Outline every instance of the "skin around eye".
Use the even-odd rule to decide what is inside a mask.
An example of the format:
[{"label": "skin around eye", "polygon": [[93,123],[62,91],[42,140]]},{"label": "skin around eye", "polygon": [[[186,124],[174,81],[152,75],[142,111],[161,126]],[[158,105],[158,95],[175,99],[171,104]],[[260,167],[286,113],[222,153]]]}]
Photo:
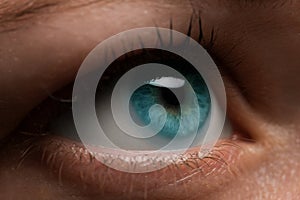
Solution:
[{"label": "skin around eye", "polygon": [[[6,199],[10,197],[17,199],[96,199],[100,196],[114,195],[132,198],[136,195],[143,199],[238,199],[299,199],[298,179],[300,169],[299,117],[299,95],[298,91],[299,81],[297,77],[299,73],[299,2],[248,3],[242,4],[225,1],[193,1],[194,10],[201,12],[203,30],[211,30],[211,26],[215,27],[216,38],[213,47],[209,50],[224,72],[227,86],[230,118],[236,126],[237,131],[250,135],[253,140],[232,145],[239,148],[224,149],[218,153],[228,164],[213,165],[215,169],[207,168],[199,171],[192,171],[198,163],[210,166],[212,159],[203,163],[191,162],[178,163],[177,168],[170,168],[173,174],[163,172],[145,175],[136,175],[122,174],[106,168],[101,168],[98,163],[90,165],[91,159],[90,155],[85,153],[80,144],[54,137],[34,140],[24,135],[29,133],[18,134],[10,139],[1,140],[0,167],[0,199]],[[7,135],[29,111],[51,93],[71,81],[84,57],[97,43],[114,34],[132,28],[146,26],[153,26],[153,20],[158,26],[169,27],[171,14],[173,18],[173,28],[183,32],[187,31],[192,9],[184,3],[173,4],[159,1],[153,3],[149,1],[133,2],[129,1],[116,4],[112,2],[71,9],[62,9],[58,12],[41,13],[27,21],[19,22],[20,28],[0,32],[1,54],[0,62],[1,110],[1,135]],[[236,157],[232,149],[242,149]],[[210,31],[204,31],[204,35],[211,35]],[[83,173],[92,170],[91,174]]]}]

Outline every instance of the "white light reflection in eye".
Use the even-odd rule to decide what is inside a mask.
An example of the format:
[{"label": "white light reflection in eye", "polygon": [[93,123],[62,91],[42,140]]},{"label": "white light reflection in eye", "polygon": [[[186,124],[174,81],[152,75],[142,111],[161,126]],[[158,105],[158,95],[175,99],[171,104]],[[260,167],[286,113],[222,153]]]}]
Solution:
[{"label": "white light reflection in eye", "polygon": [[152,80],[148,82],[147,83],[151,85],[159,87],[172,88],[179,88],[184,86],[185,82],[185,80],[179,78],[171,77],[160,77],[162,78],[157,78]]}]

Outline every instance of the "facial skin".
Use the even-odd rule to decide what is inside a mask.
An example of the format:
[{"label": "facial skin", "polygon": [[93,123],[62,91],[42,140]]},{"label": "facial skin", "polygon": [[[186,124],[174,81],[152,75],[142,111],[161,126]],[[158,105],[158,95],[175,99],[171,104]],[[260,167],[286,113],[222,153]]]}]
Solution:
[{"label": "facial skin", "polygon": [[[33,157],[26,158],[20,167],[17,167],[24,148],[11,142],[7,142],[7,138],[14,137],[15,130],[26,115],[53,92],[59,90],[73,80],[82,61],[98,43],[115,34],[132,28],[152,26],[169,27],[171,17],[174,30],[186,33],[192,13],[200,14],[205,39],[200,43],[207,48],[219,67],[224,79],[228,96],[228,117],[241,135],[245,135],[252,140],[242,145],[243,152],[234,165],[233,173],[226,174],[226,181],[218,183],[220,176],[208,179],[204,187],[196,177],[191,177],[189,182],[183,182],[185,192],[180,193],[177,185],[153,189],[146,195],[136,196],[134,188],[119,196],[120,199],[293,199],[300,198],[300,187],[298,179],[300,175],[300,102],[299,84],[300,64],[299,54],[300,50],[300,2],[279,0],[275,1],[228,1],[224,0],[174,1],[156,0],[100,1],[86,1],[76,0],[65,2],[51,0],[36,2],[16,0],[12,1],[0,1],[0,136],[2,140],[0,150],[0,199],[114,199],[113,195],[85,188],[74,188],[71,180],[61,183],[49,169],[40,164],[40,160]],[[212,28],[215,30],[215,41],[212,48],[207,45]],[[198,34],[196,27],[191,34],[195,39]],[[192,22],[197,27],[197,19]]]}]

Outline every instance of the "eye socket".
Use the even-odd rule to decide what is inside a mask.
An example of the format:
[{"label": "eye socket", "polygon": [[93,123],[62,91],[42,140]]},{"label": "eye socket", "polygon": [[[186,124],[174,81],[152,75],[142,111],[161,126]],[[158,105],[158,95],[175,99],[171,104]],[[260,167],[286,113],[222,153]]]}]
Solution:
[{"label": "eye socket", "polygon": [[[73,121],[72,104],[76,103],[78,97],[72,96],[73,82],[70,86],[51,96],[40,106],[35,109],[29,117],[31,121],[25,120],[23,124],[30,125],[37,129],[40,132],[45,132],[49,133],[47,137],[38,137],[36,141],[37,148],[33,148],[37,156],[41,156],[42,162],[49,169],[60,176],[64,176],[73,180],[81,186],[84,183],[91,184],[93,188],[96,187],[97,194],[101,192],[97,186],[104,183],[104,187],[109,187],[118,194],[123,191],[112,182],[101,183],[107,176],[116,177],[120,177],[125,186],[130,181],[134,180],[136,184],[134,188],[147,179],[147,182],[158,187],[163,187],[172,183],[176,184],[177,180],[192,176],[198,180],[209,177],[209,184],[216,184],[215,180],[221,180],[228,171],[226,166],[236,163],[239,152],[235,144],[231,145],[231,140],[220,140],[211,153],[202,157],[199,144],[185,152],[177,157],[164,152],[158,155],[150,154],[146,152],[132,156],[131,151],[114,150],[105,148],[86,148],[82,143],[81,138],[77,135],[77,131]],[[144,79],[143,83],[160,93],[160,97],[169,98],[171,94],[166,91],[163,95],[161,90],[165,89],[170,90],[182,86],[182,81],[176,82],[175,86],[165,82],[165,78],[172,77],[171,80],[181,80],[188,81],[197,88],[200,85],[192,82],[202,80],[204,91],[198,92],[205,94],[208,90],[210,102],[209,117],[212,117],[211,112],[216,105],[210,97],[218,95],[218,88],[215,83],[207,80],[207,74],[194,72],[192,67],[187,67],[191,65],[179,57],[163,51],[143,48],[137,51],[133,51],[128,54],[122,54],[118,62],[112,63],[116,66],[107,68],[104,76],[94,75],[102,78],[97,82],[96,89],[97,91],[93,100],[96,104],[94,107],[102,106],[110,110],[111,101],[108,101],[112,95],[112,90],[120,78],[127,72],[139,65],[143,64],[148,57],[147,63],[150,62],[162,63],[182,71],[185,77],[164,75],[152,76]],[[108,113],[98,112],[99,123],[107,124],[101,118],[102,115],[105,119]],[[196,74],[201,74],[196,79],[190,77]],[[214,68],[209,66],[208,71],[214,71]],[[138,143],[144,148],[146,143]],[[88,70],[89,73],[94,74],[94,70]],[[87,179],[82,179],[83,172]],[[229,127],[229,134],[231,137],[232,132]],[[154,142],[147,146],[155,146]],[[169,86],[166,89],[160,86]],[[130,58],[133,62],[127,62]],[[221,121],[215,121],[214,125]],[[104,189],[104,196],[106,191],[111,191]],[[210,87],[215,88],[210,91]],[[182,142],[184,139],[176,141]],[[139,192],[135,188],[134,192]],[[149,56],[140,56],[144,54]],[[83,89],[91,89],[88,87]],[[89,119],[89,115],[85,115]],[[209,137],[208,141],[212,141]],[[55,136],[49,134],[55,134]]]},{"label": "eye socket", "polygon": [[[193,65],[181,56],[163,49],[157,49],[157,48],[141,48],[141,42],[138,42],[139,49],[124,54],[124,50],[120,50],[120,48],[114,49],[107,55],[106,53],[104,58],[88,59],[83,64],[90,64],[88,66],[92,66],[87,70],[84,70],[85,81],[80,81],[82,86],[79,91],[84,93],[77,96],[78,93],[74,93],[74,89],[76,91],[76,81],[73,89],[72,109],[70,108],[70,104],[66,107],[67,112],[63,114],[64,116],[51,121],[50,132],[55,133],[61,136],[67,135],[68,138],[77,139],[79,142],[82,142],[90,152],[99,156],[95,158],[100,159],[100,162],[105,151],[105,155],[110,155],[110,146],[98,145],[96,144],[96,150],[93,144],[94,141],[101,141],[99,138],[89,137],[96,132],[90,122],[91,117],[89,109],[77,110],[77,114],[83,119],[83,129],[81,129],[76,126],[76,119],[75,119],[75,127],[73,123],[72,113],[74,118],[74,105],[78,103],[83,103],[83,105],[91,106],[89,105],[95,103],[90,107],[92,110],[95,110],[95,114],[97,121],[103,127],[103,130],[111,133],[106,135],[106,138],[114,142],[118,141],[117,145],[112,144],[120,148],[120,154],[124,153],[122,149],[131,150],[131,144],[136,145],[132,148],[134,156],[140,156],[141,153],[135,150],[146,150],[149,157],[149,150],[155,153],[159,152],[157,149],[162,149],[168,152],[175,150],[177,155],[184,153],[185,149],[191,147],[191,145],[197,147],[198,155],[200,157],[207,155],[209,153],[209,150],[219,138],[222,130],[224,121],[223,120],[225,109],[224,109],[225,102],[222,99],[219,101],[220,97],[224,97],[224,91],[221,90],[224,89],[223,83],[220,76],[218,76],[218,71],[211,58],[202,47],[199,54],[188,57],[197,61],[198,58],[205,60],[205,65],[200,65],[204,67],[200,69],[201,72],[199,73],[199,65]],[[191,102],[195,103],[198,113],[193,113],[193,117],[188,114],[185,115],[186,121],[182,120],[182,117],[177,119],[181,119],[184,123],[181,122],[179,125],[184,125],[178,130],[186,131],[186,127],[193,129],[193,134],[174,134],[173,130],[168,132],[172,132],[171,137],[161,137],[161,135],[168,136],[166,129],[154,140],[151,141],[151,137],[146,146],[145,142],[141,142],[140,138],[134,138],[132,144],[123,139],[120,140],[120,136],[118,134],[118,126],[111,126],[111,123],[114,121],[113,112],[107,112],[107,109],[110,109],[110,105],[113,105],[111,99],[120,99],[120,105],[124,102],[128,101],[126,110],[133,103],[133,98],[125,98],[125,101],[123,97],[128,97],[127,91],[138,91],[141,85],[146,85],[152,88],[151,89],[161,94],[161,97],[170,93],[165,93],[163,95],[161,85],[165,83],[161,83],[166,77],[173,77],[173,80],[184,80],[184,83],[189,83],[189,89],[185,90],[184,95],[181,95],[183,98],[178,98],[180,95],[176,95],[177,99],[183,106],[185,101],[187,99]],[[140,86],[135,88],[135,90],[126,90],[128,84],[121,84],[122,86],[127,86],[122,90],[122,87],[120,91],[120,86],[118,92],[115,92],[115,85],[120,83],[120,79],[123,78],[124,74],[131,74],[127,72],[139,68],[135,66],[143,65],[144,63],[152,63],[156,64],[157,69],[154,74],[152,68],[142,72],[146,72],[145,75],[139,80],[141,84]],[[105,60],[106,57],[115,56],[114,53],[119,49],[121,54],[115,61],[111,62],[108,68],[101,68],[101,62],[97,62]],[[172,45],[174,51],[178,51],[178,44],[188,45],[192,41],[193,44],[196,43],[196,49],[199,44],[197,42],[190,40],[186,35],[183,40]],[[172,74],[164,73],[165,71],[163,69],[165,66],[172,66],[173,71],[177,72]],[[132,80],[133,86],[139,77],[138,75],[135,75],[128,80]],[[91,87],[90,81],[99,80],[97,84]],[[149,165],[146,166],[146,171],[156,170],[157,168],[149,168]],[[130,113],[121,119],[132,119]],[[95,69],[103,69],[103,74],[101,75]],[[120,93],[119,98],[113,98],[113,94]],[[172,90],[173,93],[176,87],[169,87],[164,89]],[[85,92],[95,91],[95,96],[91,95]],[[191,119],[193,118],[193,126],[188,126],[186,124],[190,123]],[[170,30],[168,30],[167,42],[171,42],[169,37]],[[201,132],[203,130],[203,134],[197,134],[198,129],[200,126]],[[194,94],[194,98],[185,98],[190,94]],[[118,168],[119,165],[108,166],[123,171]],[[155,32],[158,39],[160,36],[157,34],[157,28],[155,28]],[[79,132],[84,133],[84,136],[75,134]],[[100,55],[93,51],[90,55]],[[140,171],[137,172],[144,172],[145,168],[139,169]],[[156,132],[151,129],[144,129],[151,132]],[[187,111],[180,110],[180,114]],[[202,144],[208,145],[206,146],[198,144],[202,141]],[[161,166],[155,166],[159,168],[165,167],[162,165]],[[174,145],[169,149],[170,143]],[[194,52],[194,51],[183,51],[182,52]],[[136,169],[125,169],[131,171]],[[195,112],[187,109],[188,112]],[[199,114],[200,109],[202,112],[201,115]],[[142,130],[140,134],[145,134]],[[174,94],[177,94],[181,92],[175,92]],[[66,122],[69,122],[69,125],[66,125]],[[194,66],[198,66],[197,70]],[[119,110],[116,108],[117,114]],[[157,88],[160,83],[160,88]],[[144,166],[143,163],[138,163]],[[111,107],[113,111],[114,106]],[[119,112],[119,113],[126,113],[126,112]],[[153,117],[155,118],[155,111]],[[140,119],[142,115],[138,116]],[[167,46],[170,47],[170,43]],[[85,102],[85,99],[89,100]],[[138,107],[134,107],[136,110]],[[116,103],[114,105],[119,105]]]}]

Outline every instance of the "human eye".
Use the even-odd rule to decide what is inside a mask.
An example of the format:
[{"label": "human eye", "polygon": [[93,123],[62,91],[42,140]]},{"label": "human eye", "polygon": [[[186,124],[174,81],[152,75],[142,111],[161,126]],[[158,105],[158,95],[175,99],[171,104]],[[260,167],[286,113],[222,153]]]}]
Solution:
[{"label": "human eye", "polygon": [[[297,72],[295,54],[296,47],[295,30],[289,31],[277,19],[283,5],[267,5],[279,14],[268,13],[276,19],[269,21],[261,4],[251,3],[239,4],[222,1],[192,1],[188,2],[146,1],[102,2],[98,2],[78,7],[74,0],[74,7],[64,10],[64,4],[58,4],[59,12],[50,5],[33,7],[35,12],[22,12],[18,19],[31,19],[23,22],[20,30],[11,26],[0,34],[1,43],[11,47],[1,51],[1,100],[1,134],[16,128],[9,136],[1,141],[0,162],[0,181],[6,186],[0,186],[0,199],[10,197],[14,199],[163,199],[228,199],[276,197],[277,193],[268,190],[277,188],[274,184],[292,177],[298,172],[297,154],[286,146],[286,141],[292,141],[289,146],[297,148],[297,140],[294,136],[297,99],[291,92],[285,95],[280,95],[282,91],[294,91],[297,84],[296,79],[287,75],[288,71]],[[156,31],[163,27],[170,33],[173,29],[192,38],[205,48],[206,55],[217,67],[207,68],[214,76],[204,72],[199,73],[193,62],[167,51],[144,47],[150,40],[137,37],[135,41],[139,48],[126,52],[132,45],[131,40],[125,40],[117,45],[108,45],[105,58],[87,56],[98,44],[115,35],[137,28],[153,26],[157,25],[154,36],[167,45],[175,48],[188,42],[169,37],[167,42],[161,39],[163,31]],[[101,63],[121,52],[100,77]],[[97,121],[106,134],[100,138],[91,120]],[[49,13],[34,18],[36,13],[49,8]],[[85,63],[89,66],[82,77],[78,75]],[[85,106],[74,114],[74,107],[81,103]],[[283,64],[290,70],[282,70],[278,74],[279,64]],[[286,154],[293,155],[294,161],[285,160]],[[146,73],[132,75],[138,71],[138,66],[144,66],[141,71]],[[92,90],[91,80],[95,78],[98,83]],[[286,50],[284,54],[278,54],[278,46]],[[283,117],[281,110],[285,110],[292,114]],[[286,77],[281,82],[275,81],[278,76]],[[76,82],[82,85],[76,94]],[[285,168],[279,178],[277,171]],[[258,20],[253,20],[253,16],[263,16]],[[220,97],[226,97],[226,107]],[[226,112],[225,128],[222,120]],[[216,80],[223,80],[221,85],[216,84]],[[225,84],[226,96],[221,91]],[[271,60],[269,53],[277,56]],[[280,29],[274,34],[274,27]],[[121,78],[128,76],[124,83]],[[201,65],[202,70],[209,66]],[[95,113],[88,112],[90,107]],[[218,111],[220,115],[216,115],[213,111]],[[257,187],[257,183],[266,187]],[[165,69],[170,66],[171,72]]]},{"label": "human eye", "polygon": [[[219,103],[215,99],[217,95],[215,90],[225,93],[223,83],[218,73],[211,75],[213,71],[217,73],[217,69],[208,55],[195,41],[188,41],[186,36],[172,31],[172,37],[182,41],[184,50],[179,46],[161,43],[162,50],[156,49],[161,46],[156,41],[169,41],[170,30],[150,28],[129,31],[117,36],[113,44],[117,44],[117,50],[105,43],[94,49],[84,62],[74,85],[73,95],[78,101],[73,104],[73,113],[76,125],[83,133],[83,140],[104,141],[100,146],[110,145],[105,139],[117,138],[120,142],[117,146],[133,146],[136,142],[140,147],[143,138],[149,138],[150,143],[158,145],[165,144],[161,149],[183,148],[188,142],[192,145],[197,143],[195,138],[200,129],[211,133],[210,137],[218,135],[221,130],[220,126],[213,126],[214,130],[207,122],[214,124],[216,120],[223,125],[224,116],[225,98],[221,100],[219,107],[214,104]],[[84,120],[91,115],[90,122],[95,115],[90,113],[95,109],[93,103],[96,90],[95,84],[99,75],[105,77],[104,81],[100,78],[100,99],[95,98],[99,105],[98,115],[103,121],[100,129],[94,122],[90,123]],[[118,41],[122,41],[127,38],[126,42],[134,49],[139,49],[141,44],[137,42],[138,48],[130,39],[136,37],[136,31],[142,39],[142,51],[134,51],[124,56],[124,51],[119,49]],[[107,59],[105,53],[105,46],[109,46],[117,57],[121,54],[121,58],[115,60],[109,68],[105,69],[106,63],[111,63],[112,58]],[[211,76],[205,82],[199,73],[206,73]],[[187,56],[197,67],[195,68],[181,56]],[[85,71],[92,71],[92,76],[80,77],[80,74],[89,73]],[[101,132],[103,136],[98,137],[88,133]],[[91,69],[102,65],[100,72],[96,72]],[[131,118],[136,118],[144,127],[136,124]],[[128,135],[133,142],[127,145]],[[89,123],[88,127],[82,127],[81,124]],[[93,55],[105,55],[94,59]],[[147,40],[143,40],[145,36],[152,36]],[[164,138],[156,137],[156,133]],[[183,54],[177,57],[175,53]],[[91,95],[91,99],[85,97]],[[114,122],[118,126],[114,128]],[[190,55],[191,51],[195,55]],[[80,117],[82,112],[84,117]],[[119,129],[125,133],[120,133]],[[199,48],[195,48],[197,44]],[[111,107],[111,111],[107,108]],[[218,110],[222,110],[219,114]]]},{"label": "human eye", "polygon": [[[171,32],[174,40],[170,43],[170,29],[144,28],[139,36],[148,35],[154,36],[159,43],[150,44],[151,38],[143,39],[137,43],[140,48],[132,47],[132,40],[125,41],[136,51],[123,52],[128,46],[120,48],[120,43],[115,42],[115,46],[106,44],[104,49],[96,47],[83,62],[76,79],[71,85],[72,90],[66,89],[54,94],[50,94],[47,100],[31,112],[17,131],[23,135],[30,135],[18,167],[22,166],[24,161],[33,154],[41,159],[43,165],[51,169],[58,178],[60,184],[72,179],[74,189],[83,184],[88,186],[85,192],[93,192],[97,195],[109,198],[109,191],[114,191],[113,198],[128,198],[130,194],[141,199],[148,191],[139,187],[140,182],[146,181],[150,188],[157,190],[167,187],[168,192],[173,192],[172,185],[183,180],[188,176],[201,178],[217,177],[223,181],[224,174],[229,173],[228,169],[236,158],[225,154],[237,154],[240,149],[231,139],[231,129],[226,133],[228,138],[218,142],[224,123],[226,106],[224,86],[217,68],[207,52],[196,41],[179,32]],[[94,114],[89,112],[95,108],[99,123],[105,135],[99,136],[91,118]],[[115,179],[107,180],[108,176],[121,177],[118,181],[125,187],[121,190],[114,183]],[[175,51],[187,53],[191,61],[189,62],[181,56],[175,55]],[[130,179],[132,188],[130,193],[126,184]],[[101,70],[102,74],[97,87],[97,78],[100,73],[96,71]],[[36,121],[42,114],[43,122]],[[111,63],[107,69],[103,68],[107,63]],[[156,179],[156,174],[164,178]],[[120,38],[119,42],[124,42],[124,38]],[[135,117],[135,122],[128,120]],[[191,63],[198,64],[195,68]],[[149,45],[153,48],[144,48]],[[63,98],[59,95],[68,95]],[[221,97],[225,99],[212,99]],[[133,127],[136,123],[141,125]],[[122,79],[126,74],[130,75]],[[128,191],[124,195],[123,190]],[[92,96],[93,91],[97,93]]]}]

